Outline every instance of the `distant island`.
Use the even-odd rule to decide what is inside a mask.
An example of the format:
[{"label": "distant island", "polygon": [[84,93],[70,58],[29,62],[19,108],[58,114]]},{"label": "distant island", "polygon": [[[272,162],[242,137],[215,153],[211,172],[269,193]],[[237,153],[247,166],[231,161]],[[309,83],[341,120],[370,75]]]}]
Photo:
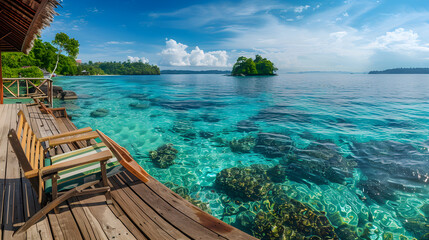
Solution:
[{"label": "distant island", "polygon": [[190,70],[161,70],[160,74],[231,74],[231,71],[213,70],[202,70],[198,71]]},{"label": "distant island", "polygon": [[261,57],[260,55],[256,55],[255,60],[251,58],[247,58],[243,56],[239,57],[234,65],[232,70],[231,75],[236,76],[247,76],[270,75],[275,75],[275,71],[277,71],[278,70],[271,61]]},{"label": "distant island", "polygon": [[429,68],[395,68],[393,69],[389,69],[381,71],[370,71],[369,74],[429,74]]}]

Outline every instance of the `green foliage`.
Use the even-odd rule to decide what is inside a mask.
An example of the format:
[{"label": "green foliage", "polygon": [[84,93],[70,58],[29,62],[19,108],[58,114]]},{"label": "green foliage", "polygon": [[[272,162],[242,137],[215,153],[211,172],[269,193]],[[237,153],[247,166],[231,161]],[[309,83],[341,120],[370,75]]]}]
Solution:
[{"label": "green foliage", "polygon": [[[48,42],[44,42],[39,39],[35,39],[34,46],[28,55],[21,53],[16,52],[10,53],[2,53],[2,64],[4,68],[19,68],[29,66],[36,66],[49,72],[52,72],[55,67],[56,61],[58,56],[57,54],[57,50],[52,44]],[[59,59],[58,67],[56,72],[61,75],[74,75],[78,74],[77,67],[75,60],[71,57],[60,54]],[[43,74],[40,76],[43,77]]]},{"label": "green foliage", "polygon": [[147,63],[140,62],[133,62],[128,61],[124,62],[99,62],[90,64],[90,63],[81,65],[89,72],[90,67],[97,68],[101,69],[105,74],[118,75],[160,75],[160,69],[155,65],[151,65]]},{"label": "green foliage", "polygon": [[17,78],[21,76],[21,77],[36,78],[41,78],[43,77],[43,73],[38,67],[34,66],[30,67],[24,68],[14,68],[4,67],[2,72],[2,76],[5,78]]},{"label": "green foliage", "polygon": [[73,58],[74,59],[76,58],[79,52],[79,48],[80,44],[79,43],[76,39],[72,38],[71,38],[66,34],[62,32],[56,34],[55,38],[52,42],[58,49],[60,55],[62,51],[63,51],[67,52],[68,56]]},{"label": "green foliage", "polygon": [[[94,63],[90,60],[88,64],[77,64],[75,59],[79,52],[79,42],[73,38],[71,38],[64,33],[58,33],[52,43],[44,42],[40,39],[34,40],[34,46],[28,55],[18,52],[10,53],[8,52],[2,53],[3,77],[18,77],[20,72],[22,77],[43,77],[43,73],[40,71],[30,73],[29,70],[22,70],[22,67],[34,66],[49,72],[54,70],[58,59],[58,65],[55,71],[58,75],[82,75],[80,74],[97,75],[111,74],[118,75],[159,75],[161,70],[155,65],[151,65],[147,63],[139,62],[112,62]],[[64,51],[67,55],[62,54]],[[82,73],[85,69],[86,73]]]},{"label": "green foliage", "polygon": [[274,75],[276,70],[278,70],[271,61],[267,60],[266,58],[262,58],[260,55],[256,55],[255,60],[251,58],[247,58],[242,56],[238,58],[236,63],[234,65],[232,71],[232,75],[236,76],[239,75]]}]

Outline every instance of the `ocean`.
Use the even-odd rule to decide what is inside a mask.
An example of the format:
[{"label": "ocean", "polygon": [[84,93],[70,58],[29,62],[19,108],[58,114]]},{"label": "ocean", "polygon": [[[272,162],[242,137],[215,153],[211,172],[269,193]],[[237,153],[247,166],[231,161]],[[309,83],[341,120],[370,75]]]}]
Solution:
[{"label": "ocean", "polygon": [[128,149],[137,162],[154,177],[214,216],[259,238],[272,239],[293,235],[305,239],[316,236],[325,239],[334,234],[341,239],[398,239],[429,239],[429,75],[318,74],[284,74],[266,77],[236,77],[214,74],[139,76],[84,76],[55,78],[54,84],[79,94],[79,100],[55,101],[55,107],[65,106],[75,125],[80,128],[89,126],[100,130]]}]

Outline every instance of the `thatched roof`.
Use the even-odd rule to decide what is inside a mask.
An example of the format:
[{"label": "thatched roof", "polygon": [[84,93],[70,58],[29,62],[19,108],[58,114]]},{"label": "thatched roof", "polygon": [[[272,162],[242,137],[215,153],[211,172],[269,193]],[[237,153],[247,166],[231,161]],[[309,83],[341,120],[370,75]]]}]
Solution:
[{"label": "thatched roof", "polygon": [[0,0],[0,51],[4,51],[23,52],[27,54],[31,50],[34,41],[38,35],[40,35],[42,29],[50,25],[53,20],[53,17],[57,14],[54,9],[60,4],[57,0]]}]

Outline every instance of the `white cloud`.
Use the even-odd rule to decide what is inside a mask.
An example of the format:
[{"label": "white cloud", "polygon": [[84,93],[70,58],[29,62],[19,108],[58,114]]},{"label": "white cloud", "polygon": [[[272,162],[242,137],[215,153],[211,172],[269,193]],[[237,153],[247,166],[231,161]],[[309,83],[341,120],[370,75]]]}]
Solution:
[{"label": "white cloud", "polygon": [[211,51],[206,53],[201,49],[197,45],[189,54],[187,51],[188,46],[184,44],[176,42],[174,39],[166,40],[166,48],[162,50],[160,54],[162,58],[161,60],[161,64],[175,66],[206,66],[223,67],[227,66],[228,56],[226,51]]},{"label": "white cloud", "polygon": [[306,6],[301,6],[295,7],[294,11],[297,13],[302,13],[303,11],[308,9],[309,8],[311,7],[308,5],[304,5]]},{"label": "white cloud", "polygon": [[128,61],[132,62],[136,62],[149,63],[149,60],[147,58],[143,57],[139,58],[139,57],[128,56],[127,59]]},{"label": "white cloud", "polygon": [[419,35],[412,30],[406,30],[403,28],[398,28],[391,32],[388,32],[384,35],[376,38],[374,42],[370,44],[370,47],[377,49],[385,50],[394,52],[397,51],[405,52],[406,51],[429,51],[429,47],[428,44],[421,44],[419,39]]},{"label": "white cloud", "polygon": [[336,40],[340,40],[344,38],[346,35],[347,37],[347,32],[345,31],[338,31],[340,32],[335,32],[330,34],[330,37],[336,39]]}]

